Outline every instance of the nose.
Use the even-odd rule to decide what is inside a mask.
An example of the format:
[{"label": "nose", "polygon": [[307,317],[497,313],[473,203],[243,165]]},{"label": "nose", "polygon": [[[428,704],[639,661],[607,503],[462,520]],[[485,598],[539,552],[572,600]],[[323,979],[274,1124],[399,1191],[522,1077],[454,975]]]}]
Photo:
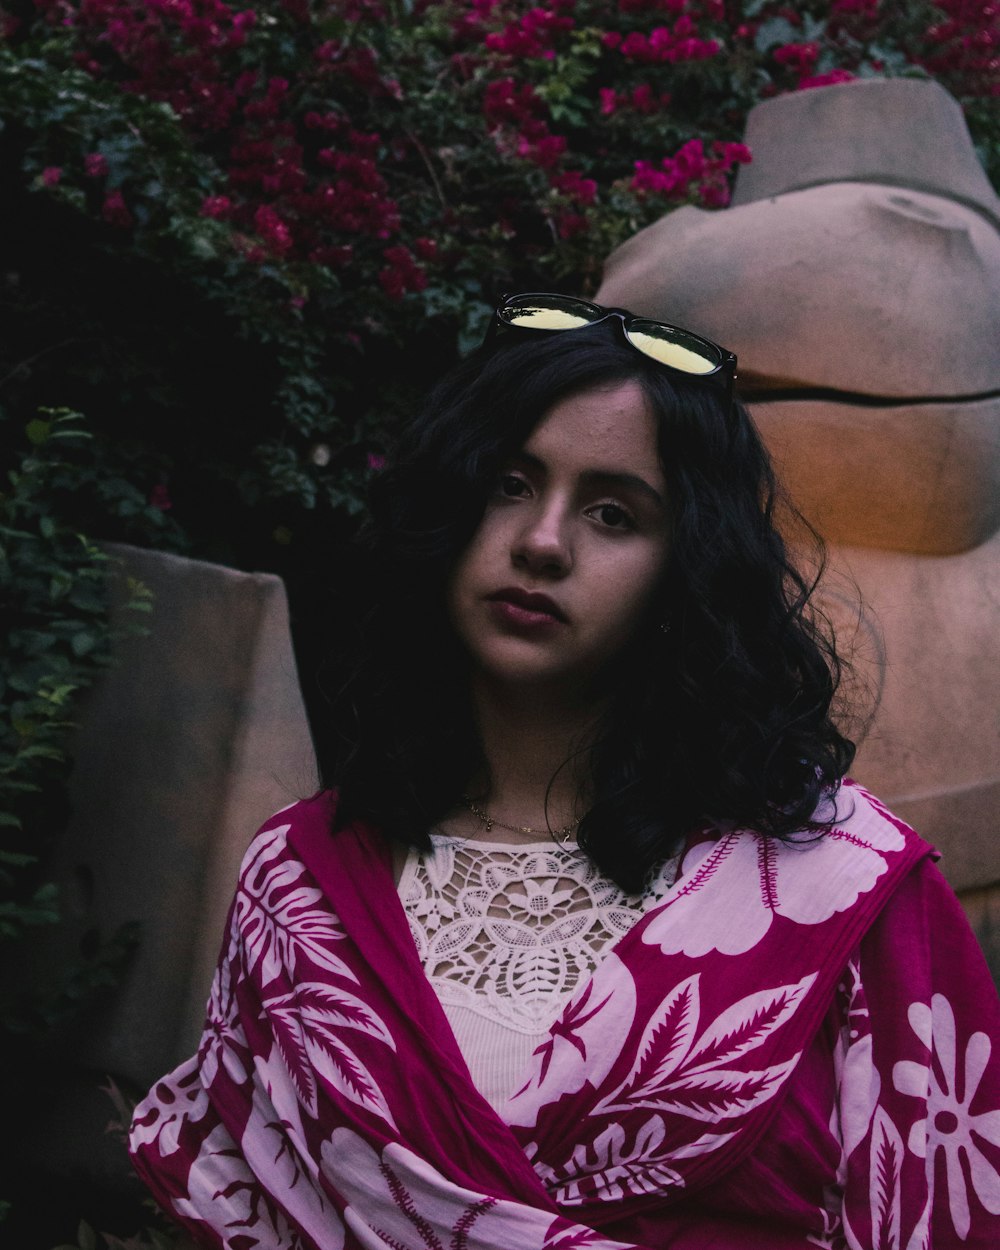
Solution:
[{"label": "nose", "polygon": [[572,567],[572,552],[568,521],[558,503],[554,501],[549,505],[530,510],[514,539],[511,553],[514,566],[536,574],[551,577],[561,577],[566,575]]}]

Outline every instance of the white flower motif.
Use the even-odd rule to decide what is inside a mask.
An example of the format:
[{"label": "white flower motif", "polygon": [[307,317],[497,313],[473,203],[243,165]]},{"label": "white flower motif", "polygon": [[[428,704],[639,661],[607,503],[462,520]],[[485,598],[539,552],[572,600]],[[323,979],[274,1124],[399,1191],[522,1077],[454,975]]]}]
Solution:
[{"label": "white flower motif", "polygon": [[944,1151],[951,1219],[960,1240],[967,1240],[971,1225],[970,1203],[963,1160],[973,1189],[983,1207],[992,1214],[1000,1214],[1000,1175],[979,1147],[977,1139],[1000,1147],[1000,1109],[973,1114],[970,1109],[991,1056],[991,1040],[984,1032],[974,1032],[968,1039],[961,1076],[958,1069],[957,1032],[953,1009],[944,994],[934,994],[930,1006],[918,1001],[910,1005],[908,1018],[913,1031],[937,1061],[923,1064],[912,1061],[897,1061],[892,1074],[897,1091],[926,1101],[926,1115],[912,1125],[907,1143],[912,1153],[927,1160],[928,1184],[934,1186],[936,1152]]},{"label": "white flower motif", "polygon": [[[859,789],[852,787],[844,791],[854,807],[850,815],[825,835],[788,844],[745,831],[734,832],[694,849],[683,864],[683,874],[675,889],[653,916],[643,935],[643,941],[667,952],[699,957],[712,951],[733,955],[748,952],[764,937],[777,914],[803,925],[816,925],[851,907],[862,893],[868,892],[887,869],[885,854],[903,849],[906,842],[900,830]],[[698,895],[710,886],[712,905]]]},{"label": "white flower motif", "polygon": [[161,1156],[171,1155],[179,1149],[179,1136],[184,1125],[201,1121],[209,1108],[208,1094],[201,1080],[197,1058],[191,1058],[156,1084],[144,1100],[136,1107],[129,1135],[130,1150],[135,1153],[139,1147],[155,1143]]}]

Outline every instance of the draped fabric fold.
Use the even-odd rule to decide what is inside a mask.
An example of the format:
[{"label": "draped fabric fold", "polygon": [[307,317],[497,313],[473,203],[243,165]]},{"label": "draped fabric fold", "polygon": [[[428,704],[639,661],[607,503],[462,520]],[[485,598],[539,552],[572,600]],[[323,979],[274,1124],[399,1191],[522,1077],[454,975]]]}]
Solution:
[{"label": "draped fabric fold", "polygon": [[[360,825],[331,834],[333,799],[325,794],[279,813],[263,826],[245,857],[197,1056],[160,1081],[136,1110],[130,1141],[135,1165],[163,1206],[205,1245],[282,1250],[453,1247],[457,1250],[573,1250],[577,1247],[774,1247],[805,1244],[918,1250],[939,1209],[960,1244],[983,1245],[984,1217],[1000,1211],[1000,1089],[983,1075],[1000,1026],[969,1039],[965,1081],[977,1077],[977,1103],[961,1122],[976,1150],[934,1198],[934,1127],[931,1052],[956,1010],[933,986],[929,965],[877,1031],[869,976],[862,978],[862,953],[878,933],[879,914],[928,870],[929,847],[860,788],[847,782],[836,795],[836,823],[831,833],[783,845],[744,831],[723,832],[688,849],[678,881],[603,958],[591,979],[577,989],[499,1115],[476,1090],[438,1000],[423,973],[396,890],[384,840]],[[740,1224],[697,1211],[698,1195],[735,1193],[748,1169],[766,1164],[778,1133],[813,1087],[824,1123],[816,1154],[829,1162],[830,1179],[795,1240],[767,1228],[767,1203]],[[899,908],[896,928],[925,923]],[[964,1209],[952,1192],[970,1174]],[[827,1099],[825,1065],[838,1087]]]}]

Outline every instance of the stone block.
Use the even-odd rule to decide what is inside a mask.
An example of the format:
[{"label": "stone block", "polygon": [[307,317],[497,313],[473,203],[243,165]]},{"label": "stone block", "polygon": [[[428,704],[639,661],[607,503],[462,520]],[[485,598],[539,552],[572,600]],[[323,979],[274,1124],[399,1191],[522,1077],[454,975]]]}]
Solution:
[{"label": "stone block", "polygon": [[960,553],[982,544],[1000,529],[1000,396],[975,403],[898,405],[876,409],[823,400],[790,400],[752,405],[752,415],[770,451],[781,480],[794,503],[823,534],[828,543],[934,555]]},{"label": "stone block", "polygon": [[839,547],[830,552],[831,569],[819,600],[836,627],[839,645],[855,665],[855,676],[847,691],[860,703],[878,704],[860,747],[851,773],[943,852],[942,870],[957,889],[984,887],[1000,881],[1000,841],[996,833],[1000,797],[1000,675],[998,628],[1000,617],[1000,534],[967,553],[944,558]]},{"label": "stone block", "polygon": [[949,197],[991,217],[1000,227],[1000,202],[976,157],[960,105],[938,82],[913,79],[872,79],[782,95],[757,105],[748,113],[744,140],[753,152],[753,162],[739,170],[732,203],[737,206],[811,186],[839,182],[870,182],[907,187]]},{"label": "stone block", "polygon": [[275,576],[244,573],[167,554],[121,547],[111,550],[155,595],[150,634],[129,639],[86,702],[77,736],[71,794],[74,812],[69,830],[57,850],[53,870],[68,904],[68,921],[46,936],[31,974],[42,977],[67,962],[87,931],[99,929],[106,937],[126,921],[140,922],[140,944],[122,985],[108,1003],[91,1012],[85,1033],[61,1039],[67,1061],[143,1088],[192,1053],[200,1035],[208,992],[241,857],[256,828],[275,811],[317,789],[316,767],[292,651],[284,586]]},{"label": "stone block", "polygon": [[[682,325],[713,338],[738,354],[740,389],[810,387],[902,398],[969,395],[1000,388],[1000,337],[997,333],[997,311],[1000,307],[1000,234],[993,223],[969,207],[943,197],[886,186],[842,183],[808,188],[716,213],[684,206],[631,237],[607,258],[597,301]],[[864,409],[862,416],[874,425],[881,419],[878,409]]]}]

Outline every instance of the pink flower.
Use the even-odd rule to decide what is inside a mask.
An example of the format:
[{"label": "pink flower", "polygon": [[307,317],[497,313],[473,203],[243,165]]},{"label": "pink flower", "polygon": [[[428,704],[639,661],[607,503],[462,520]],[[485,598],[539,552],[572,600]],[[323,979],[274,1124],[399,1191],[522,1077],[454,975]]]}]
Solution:
[{"label": "pink flower", "polygon": [[107,176],[108,172],[108,165],[105,156],[99,152],[87,154],[84,160],[84,165],[85,173],[88,177],[95,178],[102,178]]},{"label": "pink flower", "polygon": [[731,194],[728,185],[722,179],[708,181],[702,184],[698,189],[699,198],[706,207],[715,208],[724,208],[730,203]]},{"label": "pink flower", "polygon": [[583,177],[579,171],[568,171],[551,176],[550,183],[553,188],[582,205],[589,205],[593,203],[597,193],[597,184],[594,180]]},{"label": "pink flower", "polygon": [[778,64],[787,66],[801,76],[807,76],[816,63],[819,53],[819,47],[816,42],[800,44],[790,43],[777,48],[773,54],[775,60]]},{"label": "pink flower", "polygon": [[618,105],[618,99],[616,91],[612,88],[600,88],[599,95],[601,106],[600,111],[602,116],[608,116],[613,114],[617,111]]},{"label": "pink flower", "polygon": [[685,174],[688,179],[693,179],[701,176],[705,168],[705,160],[703,142],[699,139],[692,139],[685,143],[678,151],[674,159],[679,169]]},{"label": "pink flower", "polygon": [[537,7],[531,9],[518,21],[509,23],[502,32],[495,32],[487,35],[485,41],[486,48],[518,58],[542,57],[550,60],[551,43],[559,33],[573,28],[576,24],[572,17],[559,15],[553,11]]},{"label": "pink flower", "polygon": [[639,160],[634,163],[635,173],[630,184],[632,189],[639,192],[649,191],[667,195],[676,191],[683,181],[673,161],[666,157],[658,168],[650,162]]},{"label": "pink flower", "polygon": [[387,264],[379,273],[379,281],[383,289],[390,298],[398,300],[408,291],[418,292],[427,286],[427,278],[425,272],[416,264],[410,251],[405,246],[397,245],[383,250],[383,257]]},{"label": "pink flower", "polygon": [[556,221],[556,229],[560,238],[567,239],[587,232],[589,225],[586,217],[575,213],[563,212],[558,215]]},{"label": "pink flower", "polygon": [[215,219],[226,219],[232,211],[232,201],[226,196],[211,196],[204,199],[201,206],[201,215]]},{"label": "pink flower", "polygon": [[267,243],[271,251],[279,255],[286,253],[292,247],[293,241],[292,234],[289,228],[276,211],[270,205],[262,205],[257,210],[254,216],[254,224],[260,237]]},{"label": "pink flower", "polygon": [[522,135],[517,148],[518,155],[542,168],[551,168],[555,166],[567,147],[566,137],[554,135],[545,135],[536,140],[526,136]]},{"label": "pink flower", "polygon": [[855,81],[856,75],[845,69],[837,68],[820,75],[800,79],[797,86],[800,90]]},{"label": "pink flower", "polygon": [[370,471],[376,472],[382,470],[386,463],[384,455],[376,452],[368,452],[366,459],[367,467]]},{"label": "pink flower", "polygon": [[171,509],[173,505],[166,485],[161,483],[153,486],[149,496],[149,505],[162,511],[166,511]]},{"label": "pink flower", "polygon": [[110,225],[123,229],[131,227],[133,223],[133,217],[126,204],[122,193],[119,189],[107,192],[102,207],[102,218]]},{"label": "pink flower", "polygon": [[734,164],[747,164],[752,162],[752,153],[749,147],[743,143],[733,142],[715,141],[712,146],[713,153],[722,163],[722,167],[728,170]]},{"label": "pink flower", "polygon": [[50,188],[58,185],[62,176],[62,168],[57,166],[48,166],[43,169],[41,175],[41,180],[43,185]]}]

